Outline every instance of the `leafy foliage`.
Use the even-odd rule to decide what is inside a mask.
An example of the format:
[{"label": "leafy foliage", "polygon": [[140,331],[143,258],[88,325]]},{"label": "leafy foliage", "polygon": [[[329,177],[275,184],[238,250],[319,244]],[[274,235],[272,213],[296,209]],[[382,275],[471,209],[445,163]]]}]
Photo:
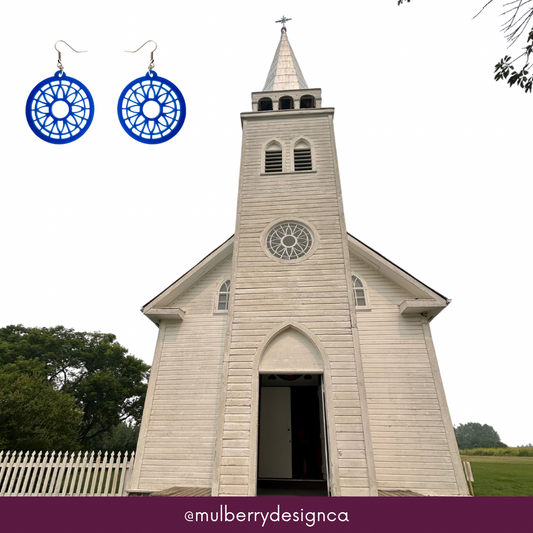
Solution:
[{"label": "leafy foliage", "polygon": [[71,395],[54,389],[50,382],[46,379],[45,365],[37,360],[28,361],[21,358],[14,362],[0,367],[0,449],[21,450],[55,450],[62,451],[79,449],[79,435],[83,414]]},{"label": "leafy foliage", "polygon": [[461,455],[468,456],[486,456],[509,457],[533,457],[533,447],[527,446],[518,446],[518,447],[490,448],[461,449]]},{"label": "leafy foliage", "polygon": [[94,438],[91,443],[93,448],[101,451],[128,452],[135,452],[140,428],[140,424],[133,425],[132,423],[122,422],[111,429],[109,432],[101,434]]},{"label": "leafy foliage", "polygon": [[507,448],[506,444],[502,443],[498,434],[493,427],[486,424],[474,423],[470,422],[466,424],[459,424],[455,429],[455,433],[459,449],[488,448]]},{"label": "leafy foliage", "polygon": [[529,55],[533,49],[533,31],[529,33],[528,42],[532,41],[528,46],[527,58],[526,63],[520,70],[516,70],[512,63],[513,63],[519,58],[512,59],[511,56],[506,55],[495,67],[495,80],[506,80],[510,87],[516,84],[516,85],[525,90],[526,93],[532,91],[533,85],[533,76],[529,75],[529,70],[526,69],[530,68]]},{"label": "leafy foliage", "polygon": [[[506,38],[510,45],[514,44],[525,34],[527,34],[526,46],[523,48],[523,52],[513,59],[506,55],[495,67],[495,80],[506,80],[509,86],[517,85],[527,92],[531,92],[533,87],[533,76],[529,75],[529,70],[531,66],[530,57],[533,51],[533,29],[527,30],[532,21],[533,15],[533,8],[524,6],[530,2],[522,0],[513,0],[503,5],[508,9],[501,14],[510,16],[502,27]],[[524,57],[524,64],[517,70],[513,65],[513,63]],[[494,1],[489,0],[485,7]]]},{"label": "leafy foliage", "polygon": [[0,328],[0,368],[14,363],[20,358],[27,361],[36,361],[40,363],[45,377],[50,389],[55,392],[60,392],[73,398],[77,407],[83,414],[79,431],[79,438],[83,448],[91,448],[93,440],[99,435],[109,432],[122,421],[130,420],[136,423],[140,423],[146,391],[149,368],[143,361],[129,354],[126,348],[120,345],[113,334],[79,332],[59,326],[52,328],[27,328],[20,325]]},{"label": "leafy foliage", "polygon": [[[533,52],[533,28],[530,27],[533,22],[533,8],[530,0],[511,0],[503,4],[504,8],[502,15],[508,17],[506,21],[502,24],[502,30],[509,45],[513,45],[526,35],[527,35],[525,46],[522,53],[513,58],[506,54],[495,66],[495,81],[503,80],[507,82],[509,86],[516,85],[526,92],[532,92],[533,86],[533,75],[530,74],[531,64],[530,58]],[[512,64],[524,57],[522,66],[518,69]],[[495,0],[488,0],[476,17],[490,4]],[[398,5],[411,2],[409,0],[398,0]]]}]

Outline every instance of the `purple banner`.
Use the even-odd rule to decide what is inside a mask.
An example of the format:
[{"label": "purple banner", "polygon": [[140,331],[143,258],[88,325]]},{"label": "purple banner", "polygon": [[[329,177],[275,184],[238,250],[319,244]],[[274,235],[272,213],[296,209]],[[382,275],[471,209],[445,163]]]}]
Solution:
[{"label": "purple banner", "polygon": [[255,498],[67,498],[42,497],[38,498],[0,498],[1,531],[8,533],[52,532],[57,533],[140,533],[270,531],[348,531],[366,533],[392,532],[397,533],[482,532],[521,531],[530,523],[533,500],[529,498],[355,498],[281,497]]}]

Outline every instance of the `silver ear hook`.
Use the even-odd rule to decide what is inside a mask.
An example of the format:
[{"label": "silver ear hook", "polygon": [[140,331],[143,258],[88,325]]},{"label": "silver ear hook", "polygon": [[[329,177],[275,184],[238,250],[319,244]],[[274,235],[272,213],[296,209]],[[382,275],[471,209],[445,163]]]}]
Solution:
[{"label": "silver ear hook", "polygon": [[64,68],[61,61],[61,52],[57,47],[58,42],[62,42],[71,48],[74,52],[79,53],[85,53],[89,51],[78,51],[74,49],[67,43],[63,40],[59,40],[55,43],[54,47],[58,53],[58,60],[57,67],[63,72]]},{"label": "silver ear hook", "polygon": [[152,51],[151,54],[150,58],[150,62],[148,66],[148,70],[151,71],[154,67],[155,66],[153,54],[157,48],[157,44],[156,42],[152,40],[148,40],[140,47],[137,50],[133,51],[125,51],[123,52],[131,53],[135,53],[137,52],[147,44],[150,42],[154,43],[155,47]]}]

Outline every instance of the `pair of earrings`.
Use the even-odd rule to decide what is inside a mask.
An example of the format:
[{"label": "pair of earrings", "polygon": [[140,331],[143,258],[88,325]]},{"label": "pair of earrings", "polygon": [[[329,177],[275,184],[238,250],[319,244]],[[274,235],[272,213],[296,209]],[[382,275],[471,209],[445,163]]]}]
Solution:
[{"label": "pair of earrings", "polygon": [[[26,118],[31,129],[42,140],[55,144],[66,144],[76,140],[86,133],[92,122],[94,115],[94,103],[91,93],[82,82],[65,74],[57,44],[63,42],[76,53],[83,53],[87,51],[76,51],[64,41],[56,41],[55,48],[58,53],[58,70],[53,76],[42,81],[31,91],[26,103]],[[153,41],[147,41],[138,49],[128,53],[135,53],[149,42],[155,43],[146,75],[134,80],[126,86],[119,97],[117,109],[119,121],[123,128],[133,139],[146,144],[158,144],[168,141],[176,135],[183,125],[186,113],[185,101],[178,87],[168,80],[158,76],[154,69],[153,55],[158,45]]]}]

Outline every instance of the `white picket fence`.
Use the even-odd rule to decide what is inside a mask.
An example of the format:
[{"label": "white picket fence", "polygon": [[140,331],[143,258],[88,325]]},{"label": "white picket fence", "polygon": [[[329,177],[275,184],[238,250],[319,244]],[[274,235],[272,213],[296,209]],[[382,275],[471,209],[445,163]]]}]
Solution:
[{"label": "white picket fence", "polygon": [[8,452],[0,451],[0,496],[125,496],[134,463],[134,452],[128,457],[127,451],[124,455],[105,452],[78,453],[44,452]]}]

